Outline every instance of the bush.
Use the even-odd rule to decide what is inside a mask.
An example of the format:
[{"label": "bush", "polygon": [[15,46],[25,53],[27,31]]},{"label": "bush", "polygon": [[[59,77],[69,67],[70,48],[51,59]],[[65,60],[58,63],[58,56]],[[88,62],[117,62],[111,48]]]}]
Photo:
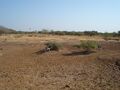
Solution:
[{"label": "bush", "polygon": [[84,31],[84,35],[92,36],[97,35],[98,35],[100,34],[96,31]]},{"label": "bush", "polygon": [[59,51],[59,47],[60,45],[56,43],[52,42],[49,42],[45,44],[46,46],[46,48],[50,48],[51,51]]},{"label": "bush", "polygon": [[100,45],[95,41],[81,41],[79,45],[75,45],[75,47],[85,49],[83,50],[90,51],[91,49],[95,49],[100,48]]}]

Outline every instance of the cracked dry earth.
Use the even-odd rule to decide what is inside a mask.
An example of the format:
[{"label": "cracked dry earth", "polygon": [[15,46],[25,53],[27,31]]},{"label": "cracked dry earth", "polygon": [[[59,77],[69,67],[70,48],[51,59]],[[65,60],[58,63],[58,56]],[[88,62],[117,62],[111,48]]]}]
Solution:
[{"label": "cracked dry earth", "polygon": [[[6,42],[2,43],[1,41],[0,46],[0,90],[120,90],[120,43],[103,43],[103,49],[98,50],[94,53],[87,55],[78,55],[66,56],[63,54],[70,53],[73,49],[69,47],[65,47],[58,52],[49,52],[39,55],[38,55],[34,53],[38,51],[44,47],[44,45],[40,43],[14,43]],[[108,45],[110,47],[108,47],[104,45]]]}]

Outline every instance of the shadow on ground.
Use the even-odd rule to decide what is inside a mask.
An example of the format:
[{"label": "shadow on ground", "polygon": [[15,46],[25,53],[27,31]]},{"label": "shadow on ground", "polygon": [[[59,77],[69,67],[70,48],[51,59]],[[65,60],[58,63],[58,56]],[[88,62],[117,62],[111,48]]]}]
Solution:
[{"label": "shadow on ground", "polygon": [[48,52],[44,50],[46,49],[41,49],[43,50],[40,50],[36,52],[34,53],[38,55]]},{"label": "shadow on ground", "polygon": [[95,51],[72,51],[72,52],[64,54],[62,55],[66,56],[70,56],[83,55],[88,55],[92,53],[95,53]]}]

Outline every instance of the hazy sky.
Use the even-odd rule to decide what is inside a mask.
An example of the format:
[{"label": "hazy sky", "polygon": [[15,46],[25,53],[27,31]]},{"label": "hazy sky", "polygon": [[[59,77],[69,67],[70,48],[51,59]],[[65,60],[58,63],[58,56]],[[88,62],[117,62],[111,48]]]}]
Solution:
[{"label": "hazy sky", "polygon": [[86,30],[93,30],[106,32],[107,31],[111,32],[120,30],[120,0],[0,0],[0,25],[1,25],[15,29],[20,30],[24,30],[41,29],[45,28],[46,29],[65,30],[77,30],[81,31]]}]

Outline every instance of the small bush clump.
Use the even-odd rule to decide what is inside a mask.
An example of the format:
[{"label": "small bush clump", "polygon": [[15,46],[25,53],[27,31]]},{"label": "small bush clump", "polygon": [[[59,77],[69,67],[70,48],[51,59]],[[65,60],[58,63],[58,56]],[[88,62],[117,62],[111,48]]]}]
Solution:
[{"label": "small bush clump", "polygon": [[48,47],[50,50],[51,51],[59,51],[59,49],[60,45],[54,42],[49,42],[45,44],[47,49]]},{"label": "small bush clump", "polygon": [[87,51],[91,51],[89,50],[100,48],[100,45],[95,41],[81,41],[79,45],[75,45],[74,47],[81,48]]}]

